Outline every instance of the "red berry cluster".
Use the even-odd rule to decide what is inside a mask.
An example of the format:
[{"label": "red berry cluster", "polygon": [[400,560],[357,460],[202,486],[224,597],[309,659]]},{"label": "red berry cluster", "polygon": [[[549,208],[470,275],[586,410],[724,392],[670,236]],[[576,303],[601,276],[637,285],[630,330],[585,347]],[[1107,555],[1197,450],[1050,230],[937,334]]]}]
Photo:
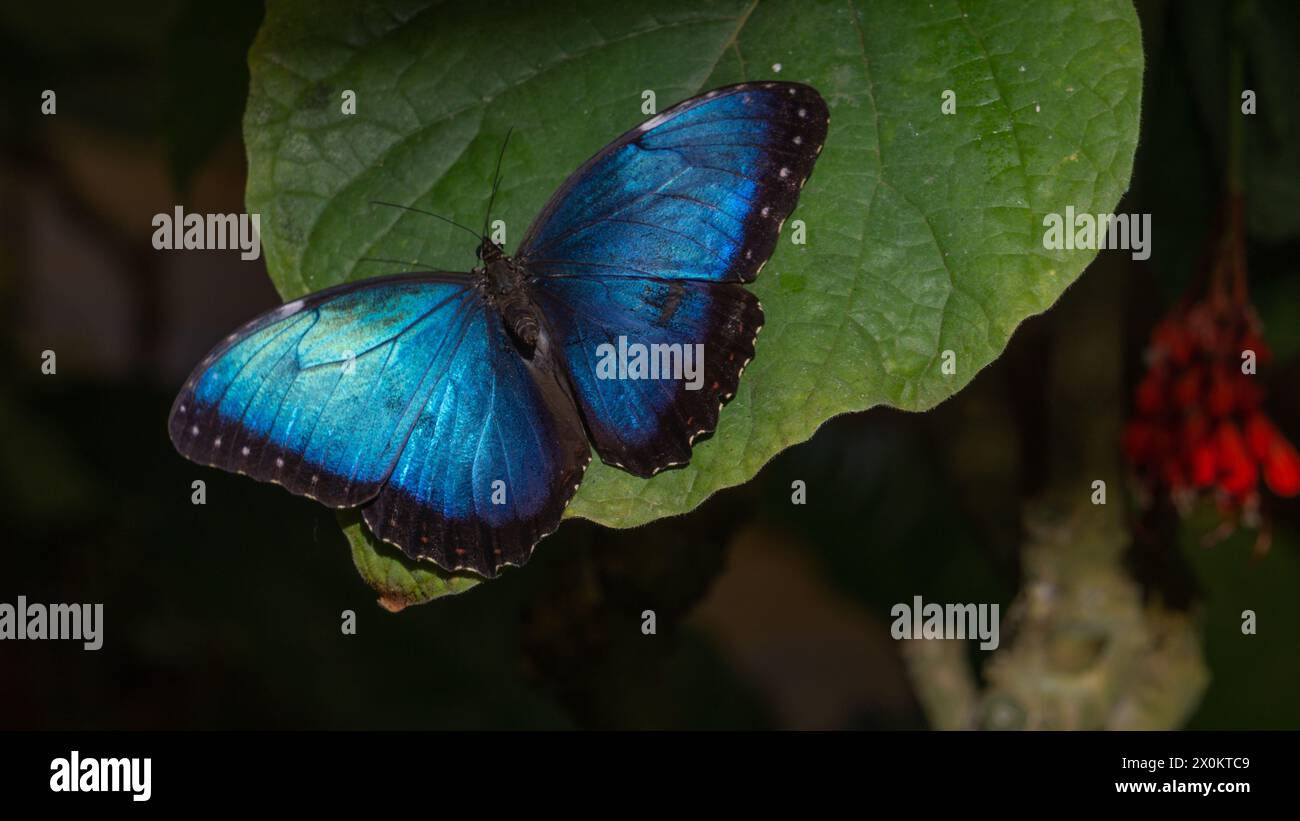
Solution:
[{"label": "red berry cluster", "polygon": [[1174,310],[1154,328],[1147,354],[1147,371],[1136,390],[1136,409],[1125,430],[1124,452],[1148,491],[1165,487],[1180,509],[1187,510],[1202,492],[1213,493],[1223,513],[1245,512],[1252,520],[1258,512],[1260,479],[1275,495],[1288,497],[1300,494],[1300,455],[1261,410],[1263,393],[1251,366],[1266,363],[1271,355],[1252,310],[1238,302],[1211,297]]}]

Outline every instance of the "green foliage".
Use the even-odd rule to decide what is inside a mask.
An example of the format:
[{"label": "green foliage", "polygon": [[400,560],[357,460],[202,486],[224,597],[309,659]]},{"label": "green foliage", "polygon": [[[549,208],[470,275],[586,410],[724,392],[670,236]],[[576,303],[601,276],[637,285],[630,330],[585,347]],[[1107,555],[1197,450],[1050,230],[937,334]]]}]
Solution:
[{"label": "green foliage", "polygon": [[[513,243],[565,176],[612,138],[643,119],[641,90],[655,90],[660,108],[711,87],[747,79],[788,78],[817,86],[832,109],[829,140],[793,217],[807,225],[807,245],[784,241],[754,287],[768,317],[755,356],[712,438],[697,445],[690,466],[643,481],[601,464],[592,466],[568,513],[622,528],[690,510],[718,490],[747,481],[780,450],[805,440],[831,416],[883,404],[924,411],[956,392],[1000,353],[1021,320],[1050,306],[1093,257],[1093,251],[1048,251],[1041,244],[1043,215],[1070,207],[1094,213],[1112,210],[1128,183],[1137,136],[1143,57],[1136,16],[1129,2],[917,3],[673,2],[647,10],[634,4],[578,3],[558,14],[550,4],[503,3],[484,15],[481,8],[390,1],[359,4],[278,3],[271,6],[250,56],[252,84],[244,125],[250,165],[248,208],[263,215],[263,240],[269,272],[284,298],[387,271],[361,257],[387,257],[439,269],[464,270],[474,263],[471,240],[428,217],[367,205],[376,198],[426,208],[473,226],[481,220],[496,154],[508,127],[515,127],[494,215],[505,220]],[[356,92],[356,115],[341,113],[344,90]],[[956,353],[956,374],[941,372],[943,351]],[[942,94],[956,93],[956,114],[941,113]]]},{"label": "green foliage", "polygon": [[[1181,546],[1201,586],[1205,651],[1212,674],[1210,686],[1200,708],[1188,726],[1193,729],[1300,729],[1300,709],[1293,694],[1300,685],[1300,656],[1295,653],[1293,625],[1300,623],[1300,603],[1294,594],[1300,582],[1300,541],[1292,527],[1274,526],[1271,549],[1262,556],[1254,553],[1256,530],[1238,530],[1232,537],[1207,548],[1205,540],[1220,521],[1211,510],[1203,510],[1181,530]],[[1243,633],[1246,610],[1255,613],[1254,634]]]}]

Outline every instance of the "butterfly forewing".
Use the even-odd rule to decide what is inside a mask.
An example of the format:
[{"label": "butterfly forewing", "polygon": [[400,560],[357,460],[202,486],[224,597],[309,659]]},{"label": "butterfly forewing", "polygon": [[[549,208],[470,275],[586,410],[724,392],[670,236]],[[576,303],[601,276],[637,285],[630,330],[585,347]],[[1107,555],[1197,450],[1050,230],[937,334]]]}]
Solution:
[{"label": "butterfly forewing", "polygon": [[287,304],[258,317],[230,336],[201,362],[174,401],[168,429],[177,450],[190,459],[278,484],[334,507],[355,506],[373,497],[384,483],[427,396],[452,353],[447,343],[465,320],[474,292],[463,281],[406,275],[339,286]]},{"label": "butterfly forewing", "polygon": [[753,83],[721,88],[674,106],[614,141],[567,179],[528,231],[517,256],[538,279],[576,276],[686,279],[751,282],[775,248],[781,226],[792,210],[825,140],[829,119],[825,103],[813,88],[795,83]]}]

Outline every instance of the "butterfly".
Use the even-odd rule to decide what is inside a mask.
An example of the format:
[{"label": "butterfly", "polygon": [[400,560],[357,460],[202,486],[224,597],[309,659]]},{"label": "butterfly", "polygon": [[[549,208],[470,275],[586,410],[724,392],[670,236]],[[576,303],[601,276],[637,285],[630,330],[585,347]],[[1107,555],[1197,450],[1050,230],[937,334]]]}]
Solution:
[{"label": "butterfly", "polygon": [[[541,538],[555,530],[595,451],[603,461],[643,478],[689,461],[695,439],[714,432],[722,405],[733,397],[765,317],[757,298],[747,289],[769,257],[825,142],[829,121],[827,105],[813,87],[789,82],[759,82],[717,88],[668,108],[614,140],[568,177],[532,223],[513,258],[486,236],[475,249],[480,264],[468,273],[432,272],[382,276],[325,289],[266,312],[235,331],[206,356],[188,378],[170,410],[169,435],[179,453],[194,461],[277,484],[334,508],[360,507],[369,530],[413,559],[429,559],[448,572],[472,571],[486,578],[526,561]],[[603,368],[601,361],[617,344],[665,354],[700,352],[696,378],[644,378],[645,367]]]}]

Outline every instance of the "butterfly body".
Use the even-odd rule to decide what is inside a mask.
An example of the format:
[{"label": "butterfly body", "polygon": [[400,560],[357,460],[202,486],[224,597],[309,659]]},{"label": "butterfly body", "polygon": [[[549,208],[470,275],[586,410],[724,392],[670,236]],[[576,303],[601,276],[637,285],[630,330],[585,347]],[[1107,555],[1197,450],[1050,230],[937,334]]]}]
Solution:
[{"label": "butterfly body", "polygon": [[540,326],[540,318],[538,308],[529,293],[524,269],[505,254],[503,248],[484,237],[477,253],[484,266],[470,273],[477,277],[481,288],[492,305],[499,312],[512,337],[530,352],[535,347]]},{"label": "butterfly body", "polygon": [[[757,298],[746,289],[767,259],[825,140],[829,117],[820,95],[806,85],[768,82],[726,87],[686,100],[617,138],[569,177],[534,221],[513,257],[485,237],[475,251],[481,263],[468,273],[432,272],[380,277],[330,288],[268,311],[227,337],[193,371],[172,407],[168,431],[178,451],[192,460],[269,481],[333,507],[359,507],[374,535],[449,571],[470,570],[488,577],[527,560],[536,542],[556,528],[595,450],[603,461],[641,477],[687,463],[696,439],[715,430],[721,407],[734,396],[764,318]],[[606,368],[609,353],[639,350],[641,366]]]}]

